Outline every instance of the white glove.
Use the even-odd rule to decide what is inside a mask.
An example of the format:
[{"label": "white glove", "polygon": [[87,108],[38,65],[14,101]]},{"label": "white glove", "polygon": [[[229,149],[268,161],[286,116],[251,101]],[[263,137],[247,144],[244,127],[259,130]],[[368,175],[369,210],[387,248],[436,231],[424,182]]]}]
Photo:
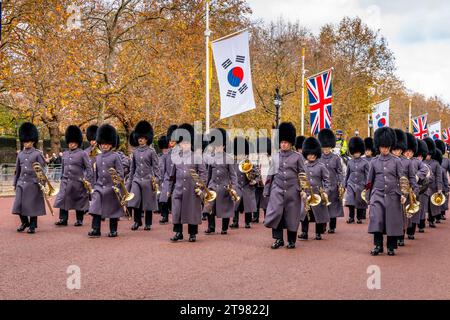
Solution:
[{"label": "white glove", "polygon": [[300,191],[302,192],[300,193],[302,198],[304,199],[308,196],[307,195],[304,191]]},{"label": "white glove", "polygon": [[406,198],[406,197],[402,195],[401,198],[400,203],[401,201],[402,206],[403,205],[405,204],[407,199]]}]

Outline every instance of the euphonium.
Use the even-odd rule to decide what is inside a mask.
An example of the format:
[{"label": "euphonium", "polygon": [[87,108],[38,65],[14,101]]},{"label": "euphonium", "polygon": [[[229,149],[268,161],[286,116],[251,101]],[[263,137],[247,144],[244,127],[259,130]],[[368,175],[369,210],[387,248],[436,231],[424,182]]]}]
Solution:
[{"label": "euphonium", "polygon": [[232,199],[233,202],[237,202],[240,201],[240,197],[237,193],[232,187],[230,183],[229,185],[225,186],[226,191],[227,191]]},{"label": "euphonium", "polygon": [[319,205],[320,204],[322,200],[321,196],[314,194],[314,193],[313,189],[308,180],[307,175],[305,172],[299,172],[298,177],[299,183],[302,190],[302,191],[306,191],[307,189],[310,191],[310,195],[307,197],[305,205],[310,207],[314,207]]},{"label": "euphonium", "polygon": [[414,193],[409,183],[409,181],[407,177],[401,177],[399,181],[400,187],[400,189],[403,194],[408,196],[409,200],[409,204],[404,208],[404,212],[407,218],[412,218],[420,209],[420,202],[418,202]]},{"label": "euphonium", "polygon": [[247,179],[249,180],[251,185],[252,185],[256,184],[255,179],[256,177],[253,171],[253,163],[247,158],[246,158],[239,163],[239,171],[246,174]]},{"label": "euphonium", "polygon": [[154,176],[152,176],[151,181],[152,185],[152,189],[155,194],[156,192],[156,195],[159,195],[160,193],[159,186],[156,180],[156,177]]},{"label": "euphonium", "polygon": [[54,216],[54,212],[51,204],[48,198],[49,197],[55,196],[58,192],[58,190],[53,187],[48,179],[41,166],[39,162],[35,162],[31,165],[36,175],[38,180],[38,184],[43,194],[44,198],[51,213],[53,217]]},{"label": "euphonium", "polygon": [[328,207],[329,206],[332,204],[329,200],[327,193],[326,193],[322,187],[320,187],[319,190],[320,196],[324,205]]},{"label": "euphonium", "polygon": [[120,177],[117,172],[114,168],[109,168],[108,171],[111,177],[114,184],[112,188],[120,204],[123,209],[125,214],[130,221],[131,217],[131,214],[128,210],[126,206],[127,202],[133,199],[134,197],[134,193],[129,193],[126,189],[123,181]]},{"label": "euphonium", "polygon": [[211,202],[215,200],[217,195],[216,196],[216,192],[209,190],[206,185],[194,169],[191,169],[190,172],[191,176],[193,179],[196,186],[195,191],[195,193],[201,197],[203,202]]},{"label": "euphonium", "polygon": [[441,192],[437,192],[433,194],[430,199],[432,204],[439,207],[443,205],[445,203],[446,199],[445,195]]}]

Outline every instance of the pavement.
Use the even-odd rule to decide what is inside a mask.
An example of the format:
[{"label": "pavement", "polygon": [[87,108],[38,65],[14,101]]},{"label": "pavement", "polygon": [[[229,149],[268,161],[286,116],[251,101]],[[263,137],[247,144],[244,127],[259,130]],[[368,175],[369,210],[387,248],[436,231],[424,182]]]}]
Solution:
[{"label": "pavement", "polygon": [[[185,228],[185,241],[171,244],[172,225],[158,225],[160,216],[155,214],[153,229],[149,231],[130,231],[132,221],[119,221],[119,238],[108,238],[108,221],[102,223],[102,238],[91,239],[86,236],[90,228],[91,216],[86,217],[84,227],[73,227],[75,212],[70,212],[69,227],[56,227],[57,216],[48,215],[39,219],[37,233],[33,235],[15,232],[20,220],[11,213],[13,198],[0,198],[0,299],[210,299],[252,300],[267,299],[287,300],[308,299],[415,299],[450,299],[450,245],[450,219],[434,229],[427,228],[425,234],[416,234],[416,240],[406,242],[406,246],[399,249],[394,257],[383,255],[373,258],[369,253],[372,248],[372,236],[367,233],[367,223],[360,225],[347,225],[344,218],[338,219],[337,234],[325,235],[323,241],[298,241],[296,250],[283,249],[271,250],[271,231],[261,224],[254,224],[251,229],[242,228],[229,231],[228,235],[205,235],[206,221],[201,225],[197,243],[188,243]],[[66,284],[72,282],[74,275],[70,266],[77,266],[80,276],[80,289],[70,290]],[[368,288],[368,283],[379,283],[379,289]],[[371,282],[374,277],[380,281]],[[216,227],[220,230],[220,221]]]}]

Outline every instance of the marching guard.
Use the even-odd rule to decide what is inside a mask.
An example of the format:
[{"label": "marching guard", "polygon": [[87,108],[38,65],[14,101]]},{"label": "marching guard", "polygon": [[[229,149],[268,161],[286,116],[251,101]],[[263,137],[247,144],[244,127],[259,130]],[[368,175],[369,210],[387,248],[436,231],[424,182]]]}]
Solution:
[{"label": "marching guard", "polygon": [[117,138],[116,143],[114,147],[115,152],[118,154],[121,160],[123,166],[124,172],[125,181],[127,180],[130,170],[130,160],[128,156],[124,154],[124,152],[120,150],[120,138],[118,134],[117,133]]},{"label": "marching guard", "polygon": [[[330,189],[330,176],[329,171],[323,162],[319,161],[322,155],[321,144],[316,138],[310,137],[304,141],[302,152],[305,160],[305,167],[308,183],[311,186],[302,191],[305,204],[304,210],[299,210],[304,212],[302,219],[302,232],[298,239],[308,240],[309,224],[311,222],[315,222],[315,231],[316,235],[315,240],[322,240],[322,234],[325,232],[326,224],[330,222],[329,207],[327,202]],[[310,203],[308,199],[312,199],[317,194],[321,199],[319,203]]]},{"label": "marching guard", "polygon": [[330,218],[328,233],[332,234],[335,233],[338,217],[344,217],[343,202],[344,192],[344,178],[342,166],[342,159],[331,151],[336,147],[336,138],[332,130],[328,129],[324,129],[319,132],[318,138],[322,147],[322,157],[318,160],[325,165],[329,172],[329,201],[332,203],[328,206],[328,210]]},{"label": "marching guard", "polygon": [[138,122],[134,130],[135,137],[139,145],[133,152],[132,162],[131,162],[129,178],[127,182],[127,190],[135,195],[128,203],[128,207],[134,208],[134,223],[130,230],[137,231],[142,225],[142,214],[145,213],[145,223],[144,230],[151,231],[153,211],[158,210],[158,202],[157,195],[159,191],[159,182],[161,179],[159,165],[159,160],[155,150],[151,145],[153,141],[153,128],[149,122],[143,120]]},{"label": "marching guard", "polygon": [[158,200],[161,206],[161,211],[163,216],[159,223],[164,224],[168,223],[168,219],[165,219],[166,213],[167,211],[167,218],[171,210],[171,204],[172,202],[169,196],[170,193],[168,189],[169,188],[168,181],[169,181],[168,176],[170,174],[173,165],[172,160],[172,153],[176,144],[176,138],[174,134],[175,130],[179,127],[176,125],[170,125],[167,130],[166,135],[168,142],[168,149],[167,154],[162,158],[165,164],[160,164],[160,169],[162,166],[162,173],[161,180],[162,178],[161,188],[161,192]]},{"label": "marching guard", "polygon": [[95,166],[94,166],[96,155],[101,152],[98,146],[96,141],[96,137],[98,129],[98,125],[91,125],[87,127],[86,132],[86,138],[89,143],[89,146],[84,150],[87,154],[89,157],[90,162],[94,170],[95,170]]},{"label": "marching guard", "polygon": [[205,203],[206,211],[209,212],[208,217],[208,227],[205,233],[210,234],[215,233],[215,220],[216,216],[222,219],[222,227],[221,234],[227,234],[228,227],[230,219],[235,215],[235,202],[238,201],[237,196],[238,180],[233,158],[230,154],[226,153],[226,148],[229,144],[229,139],[226,131],[222,128],[210,130],[210,146],[214,149],[211,155],[208,159],[207,167],[208,175],[207,183],[208,189],[213,191],[217,194],[215,200],[209,203]]},{"label": "marching guard", "polygon": [[102,218],[109,218],[110,231],[107,237],[117,237],[118,220],[125,214],[125,209],[118,197],[119,197],[114,188],[115,186],[111,173],[114,169],[117,175],[117,179],[123,182],[124,176],[122,163],[118,154],[112,150],[117,141],[117,133],[115,128],[108,124],[104,124],[98,130],[96,140],[101,149],[101,154],[97,155],[95,160],[96,166],[96,170],[94,174],[94,189],[89,209],[89,212],[92,216],[92,229],[88,234],[90,238],[101,237],[101,224]]},{"label": "marching guard", "polygon": [[38,163],[43,171],[45,161],[42,152],[34,148],[34,144],[38,142],[39,138],[39,134],[35,125],[29,122],[24,122],[19,129],[19,139],[25,148],[19,152],[16,162],[16,167],[14,181],[15,196],[12,213],[20,217],[21,224],[17,229],[18,232],[23,232],[28,227],[28,234],[34,234],[37,227],[38,217],[46,214],[45,201],[43,192],[38,184],[36,172],[34,170],[33,164]]},{"label": "marching guard", "polygon": [[[247,229],[251,228],[252,215],[257,211],[256,200],[256,186],[259,182],[260,176],[254,165],[249,158],[250,154],[250,144],[248,140],[242,137],[236,137],[234,140],[234,154],[236,162],[236,170],[238,182],[238,192],[241,196],[239,201],[236,202],[233,223],[230,227],[233,228],[239,228],[239,216],[243,211],[245,215],[245,228]],[[246,169],[247,165],[250,169]]]},{"label": "marching guard", "polygon": [[295,148],[298,153],[302,154],[302,147],[304,142],[306,138],[303,136],[297,136],[295,142]]},{"label": "marching guard", "polygon": [[428,153],[426,158],[424,162],[431,169],[431,174],[429,180],[429,186],[427,191],[428,201],[428,220],[430,228],[436,228],[435,222],[437,218],[441,215],[441,210],[439,205],[433,204],[432,198],[435,193],[442,194],[443,186],[442,175],[442,171],[441,166],[435,158],[439,156],[436,154],[441,152],[436,149],[436,145],[433,139],[428,137],[424,139],[424,140],[427,145],[428,149]]},{"label": "marching guard", "polygon": [[302,205],[298,175],[305,172],[304,160],[302,155],[292,150],[295,143],[296,134],[296,130],[292,123],[283,122],[278,126],[278,138],[280,151],[272,157],[272,163],[269,172],[264,190],[264,196],[269,198],[264,225],[269,228],[272,228],[272,236],[275,240],[271,247],[273,249],[277,249],[284,246],[283,233],[283,229],[287,229],[288,249],[294,249],[297,236],[297,231],[301,221],[304,217],[299,209]]},{"label": "marching guard", "polygon": [[362,224],[362,220],[365,220],[366,216],[367,204],[362,198],[361,194],[365,187],[369,170],[369,163],[363,156],[365,152],[365,148],[364,141],[359,137],[354,137],[350,139],[348,146],[350,154],[353,158],[348,161],[346,175],[344,185],[346,190],[345,197],[345,204],[349,209],[349,218],[346,223],[351,224],[355,223],[355,209],[356,211],[357,224]]},{"label": "marching guard", "polygon": [[76,210],[76,221],[74,226],[78,227],[83,225],[83,219],[85,214],[89,208],[89,199],[92,191],[93,177],[93,171],[88,154],[81,149],[83,138],[81,129],[75,125],[71,125],[66,128],[65,135],[65,140],[70,150],[64,152],[62,158],[62,175],[60,189],[53,206],[60,209],[59,220],[54,225],[61,226],[68,226],[69,210]]},{"label": "marching guard", "polygon": [[[202,198],[206,200],[206,190],[199,190],[199,184],[205,183],[207,176],[206,168],[201,157],[194,153],[193,146],[194,138],[195,134],[193,126],[189,124],[182,124],[176,130],[174,135],[169,139],[176,139],[178,146],[172,150],[173,158],[170,172],[166,177],[167,189],[172,202],[172,216],[173,230],[175,234],[170,240],[173,242],[183,240],[183,224],[188,224],[189,242],[195,242],[198,231],[198,226],[202,221]],[[188,131],[188,135],[184,134]]]},{"label": "marching guard", "polygon": [[402,206],[406,202],[406,198],[400,192],[399,180],[403,175],[403,168],[400,159],[391,153],[391,149],[396,143],[396,135],[393,129],[386,127],[375,130],[374,138],[375,148],[379,151],[379,155],[372,160],[370,164],[369,173],[366,186],[366,196],[370,206],[369,212],[370,218],[368,232],[374,236],[374,242],[375,248],[371,251],[371,255],[376,256],[384,252],[383,235],[387,235],[388,256],[394,256],[398,245],[397,243],[398,237],[403,236],[403,224],[404,222]]},{"label": "marching guard", "polygon": [[445,220],[445,214],[446,212],[449,208],[449,185],[448,174],[450,171],[450,162],[447,156],[447,150],[446,143],[443,141],[439,139],[435,141],[436,145],[437,148],[441,151],[442,155],[442,165],[441,163],[443,182],[443,191],[446,197],[446,202],[442,205],[441,210],[441,214],[437,220],[436,219],[436,223],[441,223],[441,220]]},{"label": "marching guard", "polygon": [[374,141],[372,137],[368,137],[364,139],[365,151],[364,158],[369,161],[369,164],[371,161],[376,155],[377,153],[374,146]]}]

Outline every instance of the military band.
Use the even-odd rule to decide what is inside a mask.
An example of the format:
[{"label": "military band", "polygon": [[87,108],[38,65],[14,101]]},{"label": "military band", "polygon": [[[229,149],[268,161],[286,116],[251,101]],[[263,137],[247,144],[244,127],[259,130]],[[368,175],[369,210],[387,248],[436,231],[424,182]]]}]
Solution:
[{"label": "military band", "polygon": [[[44,157],[35,147],[40,135],[32,123],[23,123],[19,129],[19,138],[24,147],[17,157],[14,185],[16,193],[12,213],[21,217],[18,232],[36,233],[37,217],[46,214],[46,209],[59,208],[59,218],[55,226],[67,226],[71,209],[76,212],[75,226],[82,226],[87,212],[92,216],[92,230],[88,233],[89,237],[101,237],[101,220],[109,219],[109,237],[118,237],[118,220],[125,216],[134,217],[131,230],[138,230],[143,224],[145,230],[151,230],[153,212],[161,212],[160,224],[168,224],[171,210],[174,236],[169,241],[176,242],[184,239],[183,227],[186,223],[190,242],[196,242],[203,213],[207,221],[205,235],[216,234],[216,218],[221,219],[221,234],[226,235],[229,227],[238,228],[241,213],[245,216],[245,228],[249,229],[252,222],[259,222],[260,210],[264,211],[264,226],[272,230],[272,250],[285,246],[283,231],[287,230],[287,249],[296,248],[296,239],[309,240],[309,223],[315,223],[315,240],[321,240],[329,223],[328,233],[335,233],[338,217],[344,217],[344,206],[348,208],[347,224],[362,224],[369,209],[368,232],[373,235],[374,248],[370,253],[375,256],[384,253],[386,236],[387,255],[393,256],[398,248],[405,245],[405,234],[408,240],[415,240],[416,230],[423,234],[428,219],[428,227],[433,228],[444,220],[448,204],[450,163],[445,142],[428,138],[421,140],[401,130],[384,127],[375,131],[374,138],[351,137],[347,148],[351,157],[345,165],[341,156],[335,154],[336,136],[330,129],[321,130],[317,137],[296,136],[296,129],[292,123],[284,122],[278,126],[275,150],[280,150],[272,156],[272,143],[268,137],[261,136],[251,141],[239,135],[232,140],[224,128],[211,129],[200,146],[194,142],[199,135],[190,124],[172,125],[158,139],[158,155],[153,147],[153,126],[143,119],[138,122],[130,135],[129,144],[133,148],[130,157],[119,150],[120,142],[116,129],[107,123],[99,127],[92,125],[85,129],[89,147],[82,151],[83,137],[80,127],[69,125],[65,131],[65,141],[68,148],[62,155],[62,175],[58,193],[46,176]],[[52,207],[48,199],[57,194]]]}]

